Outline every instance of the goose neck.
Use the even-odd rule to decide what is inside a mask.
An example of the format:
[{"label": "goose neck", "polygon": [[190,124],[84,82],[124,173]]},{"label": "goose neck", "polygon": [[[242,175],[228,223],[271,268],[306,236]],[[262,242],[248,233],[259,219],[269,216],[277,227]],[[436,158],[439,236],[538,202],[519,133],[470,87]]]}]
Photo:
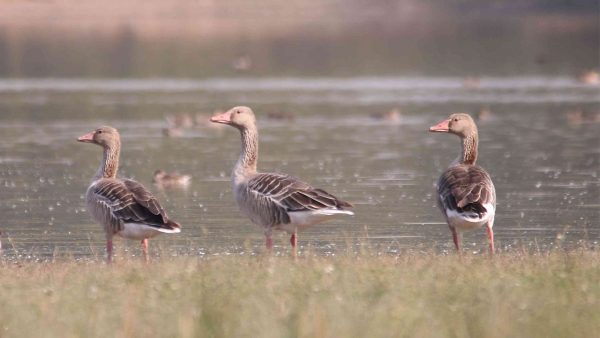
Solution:
[{"label": "goose neck", "polygon": [[462,150],[461,152],[460,163],[474,165],[477,159],[478,151],[478,136],[476,132],[472,132],[474,133],[469,134],[462,138]]},{"label": "goose neck", "polygon": [[103,153],[103,158],[99,167],[95,175],[93,181],[97,180],[101,178],[116,178],[116,176],[119,164],[120,144],[109,147],[105,147]]},{"label": "goose neck", "polygon": [[234,181],[240,181],[257,172],[258,146],[258,133],[256,127],[246,127],[248,128],[241,129],[241,136],[242,146],[240,155],[233,172]]}]

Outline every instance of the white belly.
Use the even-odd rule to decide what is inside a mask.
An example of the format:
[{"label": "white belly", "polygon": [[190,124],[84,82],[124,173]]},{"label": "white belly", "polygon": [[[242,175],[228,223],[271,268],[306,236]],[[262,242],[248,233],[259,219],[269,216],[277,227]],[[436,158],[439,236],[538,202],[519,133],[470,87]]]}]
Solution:
[{"label": "white belly", "polygon": [[[463,230],[470,230],[479,228],[486,224],[491,219],[493,220],[495,209],[493,205],[489,204],[485,204],[484,206],[487,211],[482,217],[474,217],[473,214],[469,215],[469,213],[459,213],[455,211],[451,210],[446,210],[446,215],[449,225],[456,229]],[[493,221],[490,225],[493,226]]]},{"label": "white belly", "polygon": [[311,226],[325,221],[338,215],[354,215],[354,213],[350,211],[345,210],[329,209],[321,209],[321,210],[294,212],[289,212],[290,219],[290,223],[286,224],[281,224],[275,227],[278,229],[283,230],[289,233],[292,233],[297,230],[300,231]]},{"label": "white belly", "polygon": [[136,223],[123,223],[123,230],[119,231],[117,235],[124,238],[140,240],[154,237],[164,232],[170,232],[175,233],[180,231],[162,231],[155,227],[152,227],[148,225]]}]

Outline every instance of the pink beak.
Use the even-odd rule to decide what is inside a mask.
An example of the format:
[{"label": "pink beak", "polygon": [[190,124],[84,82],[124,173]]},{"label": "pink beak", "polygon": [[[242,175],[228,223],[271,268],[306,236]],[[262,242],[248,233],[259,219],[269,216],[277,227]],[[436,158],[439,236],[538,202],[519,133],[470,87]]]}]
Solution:
[{"label": "pink beak", "polygon": [[429,131],[434,132],[448,132],[449,130],[449,125],[450,119],[446,119],[435,125],[430,127],[429,130]]},{"label": "pink beak", "polygon": [[93,142],[93,139],[95,132],[91,132],[89,133],[79,137],[77,140],[77,141],[82,142]]},{"label": "pink beak", "polygon": [[230,124],[231,122],[231,117],[230,119],[231,114],[228,110],[227,112],[219,113],[218,113],[214,115],[210,118],[210,121],[215,123]]}]

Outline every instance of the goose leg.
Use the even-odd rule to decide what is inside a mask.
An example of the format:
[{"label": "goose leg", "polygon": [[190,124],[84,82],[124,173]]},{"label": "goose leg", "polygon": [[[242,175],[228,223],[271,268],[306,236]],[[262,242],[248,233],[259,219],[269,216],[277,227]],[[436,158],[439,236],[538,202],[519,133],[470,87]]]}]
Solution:
[{"label": "goose leg", "polygon": [[107,262],[108,264],[112,263],[113,247],[113,245],[112,236],[107,236],[106,250],[107,256]]},{"label": "goose leg", "polygon": [[148,247],[148,239],[146,238],[141,241],[142,249],[144,255],[144,259],[147,264],[149,262]]},{"label": "goose leg", "polygon": [[292,257],[296,258],[297,256],[297,230],[295,230],[292,235],[290,239],[290,243],[292,247]]},{"label": "goose leg", "polygon": [[493,227],[493,221],[489,221],[486,226],[487,234],[489,245],[490,254],[493,255],[495,254],[494,239],[494,235],[492,225]]},{"label": "goose leg", "polygon": [[266,243],[266,247],[269,252],[272,252],[273,247],[272,232],[271,228],[269,228],[265,230]]},{"label": "goose leg", "polygon": [[459,232],[453,227],[450,228],[452,233],[453,239],[456,249],[459,254],[461,253],[461,236]]}]

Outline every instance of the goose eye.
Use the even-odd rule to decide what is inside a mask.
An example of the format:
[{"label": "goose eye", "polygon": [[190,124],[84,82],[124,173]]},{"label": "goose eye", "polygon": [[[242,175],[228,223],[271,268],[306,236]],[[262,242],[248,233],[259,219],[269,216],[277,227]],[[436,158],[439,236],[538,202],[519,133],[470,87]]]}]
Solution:
[{"label": "goose eye", "polygon": [[238,114],[239,114],[242,112],[240,111],[235,112]]},{"label": "goose eye", "polygon": [[98,130],[97,133],[98,134],[102,134],[102,130]]},{"label": "goose eye", "polygon": [[454,122],[457,122],[458,120],[458,118],[454,118]]}]

